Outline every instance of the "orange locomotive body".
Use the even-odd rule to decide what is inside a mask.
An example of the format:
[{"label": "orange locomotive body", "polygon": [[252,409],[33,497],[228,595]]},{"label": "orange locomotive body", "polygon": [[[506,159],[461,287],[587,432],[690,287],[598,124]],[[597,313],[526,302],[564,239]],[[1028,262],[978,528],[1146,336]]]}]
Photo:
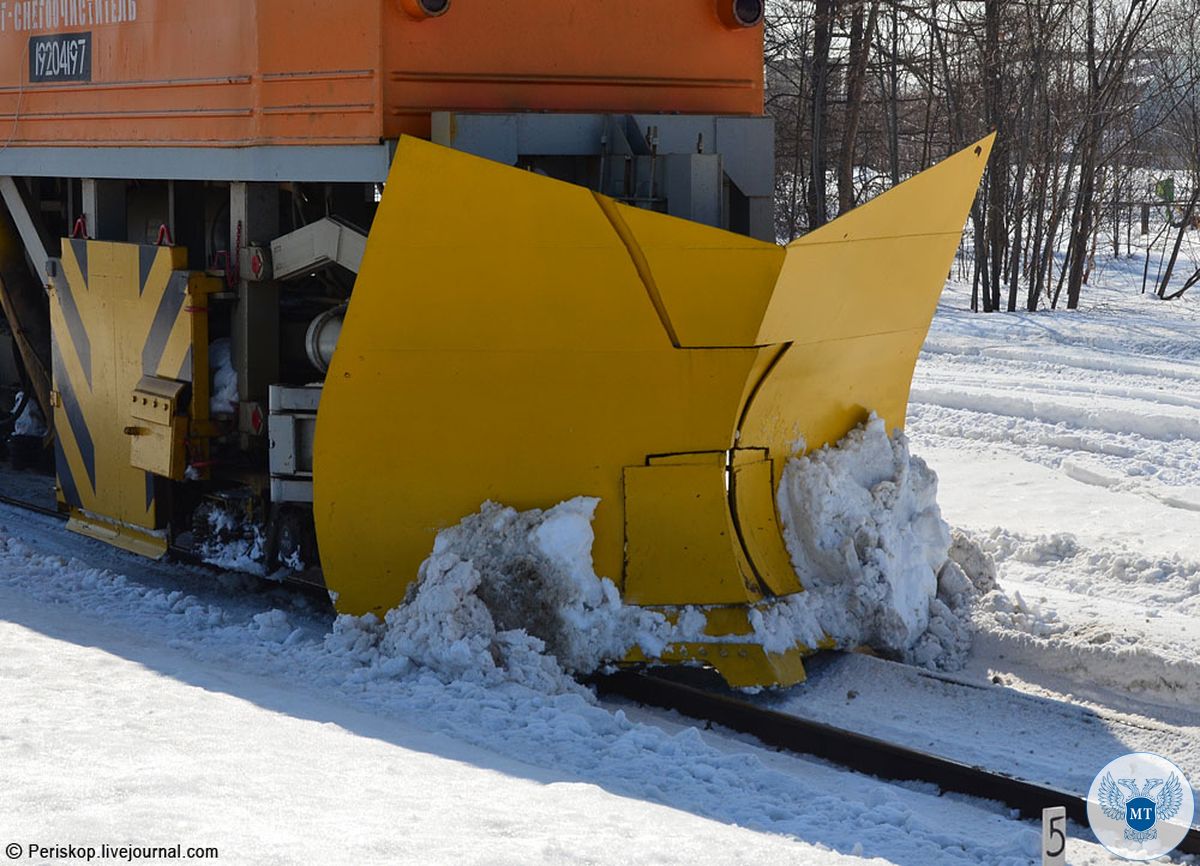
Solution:
[{"label": "orange locomotive body", "polygon": [[408,134],[429,138],[432,111],[650,113],[761,115],[763,107],[762,29],[739,26],[716,0],[456,0],[189,0],[0,0],[0,147],[84,145],[243,147],[261,145],[366,145]]}]

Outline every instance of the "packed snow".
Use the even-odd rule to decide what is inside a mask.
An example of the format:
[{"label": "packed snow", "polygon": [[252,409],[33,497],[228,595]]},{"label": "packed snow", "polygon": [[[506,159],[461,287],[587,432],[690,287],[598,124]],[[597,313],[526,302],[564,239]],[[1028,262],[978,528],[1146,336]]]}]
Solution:
[{"label": "packed snow", "polygon": [[1054,701],[997,683],[976,681],[968,676],[937,673],[860,654],[838,654],[813,659],[808,666],[809,680],[802,688],[765,694],[755,699],[773,709],[944,756],[966,763],[1003,769],[1008,774],[1084,797],[1098,770],[1118,754],[1143,751],[1166,755],[1192,778],[1200,774],[1200,730],[1176,711],[1155,719],[1109,708],[1066,701]]},{"label": "packed snow", "polygon": [[[496,635],[506,635],[507,642],[528,641],[535,652],[547,652],[565,673],[591,673],[607,661],[622,658],[635,643],[660,652],[670,628],[663,617],[622,603],[615,583],[594,573],[591,550],[594,537],[591,524],[599,499],[580,497],[546,510],[520,512],[493,503],[436,537],[433,555],[422,567],[413,605],[406,605],[389,615],[389,627],[401,626],[417,635],[437,630],[455,612],[450,596],[469,600],[463,605],[472,622],[461,627],[462,633],[479,642],[479,652],[503,659],[509,653],[496,643]],[[406,608],[420,609],[426,596],[436,592],[440,607],[415,625],[409,624]]]},{"label": "packed snow", "polygon": [[1195,624],[1200,608],[1200,419],[1200,307],[1188,297],[1170,303],[1136,293],[1142,262],[1135,260],[1106,261],[1089,288],[1090,308],[1076,313],[975,316],[965,311],[965,288],[949,287],[915,377],[907,429],[913,444],[941,477],[940,505],[948,521],[966,531],[995,560],[1003,593],[976,608],[976,643],[967,671],[1043,695],[1128,707],[1156,715],[1181,711],[1190,726],[1200,724],[1200,633]]},{"label": "packed snow", "polygon": [[790,461],[782,476],[777,504],[792,562],[809,593],[826,596],[822,617],[826,632],[838,639],[902,652],[913,645],[929,623],[929,602],[936,596],[938,572],[947,560],[951,533],[936,504],[936,478],[921,459],[911,459],[904,435],[891,440],[882,420],[873,415],[866,425],[853,430],[836,448],[825,448]]},{"label": "packed snow", "polygon": [[[583,702],[580,697],[555,702],[527,689],[508,692],[414,676],[359,680],[353,659],[321,651],[321,621],[294,607],[249,616],[261,596],[243,599],[146,589],[69,560],[24,555],[5,543],[0,630],[5,688],[0,749],[5,783],[0,789],[6,843],[215,846],[222,864],[393,864],[654,862],[684,864],[716,858],[725,863],[849,863],[828,848],[742,827],[718,803],[719,792],[685,771],[684,749],[735,779],[749,780],[754,760],[726,755],[690,737],[668,735]],[[647,769],[678,781],[684,790],[661,798],[638,777]],[[49,592],[27,594],[7,578],[18,565]],[[762,808],[785,777],[779,772],[747,808]],[[81,599],[102,604],[103,615],[76,604]]]},{"label": "packed snow", "polygon": [[635,645],[655,656],[669,643],[696,637],[705,622],[702,611],[685,612],[673,624],[663,614],[623,603],[613,581],[595,575],[591,554],[594,537],[591,525],[599,499],[580,496],[547,510],[535,509],[522,512],[489,501],[477,513],[438,533],[431,556],[423,564],[402,605],[387,613],[383,624],[373,615],[361,617],[342,616],[335,622],[333,639],[355,647],[359,657],[394,673],[423,668],[447,682],[518,683],[549,694],[585,693],[572,676],[592,673],[607,663],[623,658]]}]

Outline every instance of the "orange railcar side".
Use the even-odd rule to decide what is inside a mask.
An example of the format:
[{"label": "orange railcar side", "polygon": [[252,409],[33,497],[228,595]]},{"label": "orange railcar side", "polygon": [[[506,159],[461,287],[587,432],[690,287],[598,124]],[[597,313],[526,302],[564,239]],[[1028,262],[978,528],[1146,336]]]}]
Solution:
[{"label": "orange railcar side", "polygon": [[[430,111],[577,111],[759,115],[763,107],[762,28],[731,28],[721,21],[715,0],[523,0],[506,4],[489,0],[455,0],[446,15],[418,21],[395,0],[65,0],[0,0],[0,146],[75,145],[120,146],[164,145],[234,147],[261,145],[369,144],[407,134],[429,136]],[[31,73],[47,35],[90,33],[88,81],[37,81]]]}]

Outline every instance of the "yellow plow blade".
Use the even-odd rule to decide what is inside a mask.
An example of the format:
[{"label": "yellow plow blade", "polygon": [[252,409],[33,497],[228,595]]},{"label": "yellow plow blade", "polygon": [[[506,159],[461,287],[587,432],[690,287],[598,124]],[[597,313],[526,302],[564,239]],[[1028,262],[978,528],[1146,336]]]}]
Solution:
[{"label": "yellow plow blade", "polygon": [[545,508],[578,495],[598,497],[593,555],[596,572],[616,580],[626,601],[670,611],[684,605],[707,606],[712,642],[670,648],[663,659],[710,663],[738,685],[796,682],[804,675],[798,652],[773,656],[753,647],[748,611],[801,588],[783,545],[773,501],[783,462],[801,437],[810,447],[835,442],[873,411],[901,427],[912,373],[990,148],[989,138],[786,248],[623,205],[583,189],[406,137],[401,140],[322,397],[316,434],[314,511],[325,578],[342,612],[382,614],[401,602],[438,532],[492,500],[520,509]]}]

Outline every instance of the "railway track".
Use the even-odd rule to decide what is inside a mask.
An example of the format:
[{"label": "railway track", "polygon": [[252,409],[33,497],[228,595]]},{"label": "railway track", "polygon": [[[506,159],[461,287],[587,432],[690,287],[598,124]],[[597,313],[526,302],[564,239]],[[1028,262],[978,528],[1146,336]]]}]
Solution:
[{"label": "railway track", "polygon": [[65,521],[66,515],[59,512],[57,510],[34,504],[18,498],[0,494],[0,504],[7,505]]},{"label": "railway track", "polygon": [[[273,585],[281,582],[313,599],[325,604],[329,603],[329,596],[319,569],[314,569],[287,575],[279,579],[273,576],[259,575],[250,575],[258,578],[268,585]],[[206,560],[189,547],[171,544],[168,549],[170,559],[181,564],[219,574],[227,570]],[[64,522],[68,519],[68,514],[49,507],[18,497],[0,493],[0,504],[48,517]],[[3,482],[4,472],[0,469],[0,483]]]},{"label": "railway track", "polygon": [[[765,745],[826,760],[868,775],[896,781],[919,781],[933,784],[942,790],[1002,802],[1026,818],[1040,819],[1044,807],[1065,806],[1069,819],[1088,825],[1086,797],[882,740],[765,708],[740,698],[646,672],[622,671],[593,680],[600,695],[620,696],[643,705],[676,711],[693,719],[753,736]],[[1193,826],[1176,850],[1191,854],[1200,853],[1200,828]]]}]

